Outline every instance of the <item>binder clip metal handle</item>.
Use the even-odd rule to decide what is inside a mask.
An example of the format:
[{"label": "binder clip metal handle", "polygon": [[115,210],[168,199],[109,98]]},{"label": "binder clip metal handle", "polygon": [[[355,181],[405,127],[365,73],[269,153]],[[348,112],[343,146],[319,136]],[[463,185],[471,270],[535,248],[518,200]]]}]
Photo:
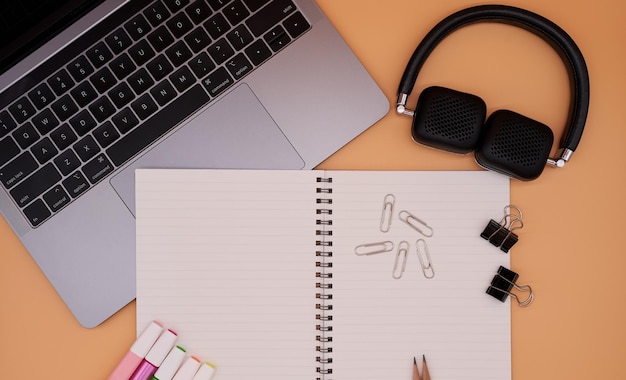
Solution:
[{"label": "binder clip metal handle", "polygon": [[[519,276],[518,274],[502,266],[500,266],[490,285],[487,289],[486,293],[499,300],[504,303],[509,295],[510,296],[515,299],[519,307],[527,307],[534,301],[534,293],[531,287],[527,285],[517,285],[516,282]],[[520,292],[529,292],[528,296],[523,300],[517,295],[510,291],[514,288]]]},{"label": "binder clip metal handle", "polygon": [[514,232],[515,230],[523,228],[522,213],[518,207],[513,205],[509,205],[504,208],[504,217],[498,222],[492,219],[490,220],[488,224],[480,235],[483,238],[489,241],[493,245],[501,249],[503,252],[508,253],[512,246],[517,243],[518,237]]}]

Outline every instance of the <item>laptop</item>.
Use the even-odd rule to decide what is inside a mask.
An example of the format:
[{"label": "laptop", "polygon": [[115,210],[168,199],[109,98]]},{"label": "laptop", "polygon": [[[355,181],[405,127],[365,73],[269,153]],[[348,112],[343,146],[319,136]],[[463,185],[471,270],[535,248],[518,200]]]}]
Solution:
[{"label": "laptop", "polygon": [[0,86],[0,211],[78,321],[85,327],[95,327],[135,298],[135,246],[134,169],[143,168],[311,169],[368,128],[388,112],[388,100],[313,0],[106,0],[94,1],[58,0],[37,1],[3,0],[0,12],[2,40]]}]

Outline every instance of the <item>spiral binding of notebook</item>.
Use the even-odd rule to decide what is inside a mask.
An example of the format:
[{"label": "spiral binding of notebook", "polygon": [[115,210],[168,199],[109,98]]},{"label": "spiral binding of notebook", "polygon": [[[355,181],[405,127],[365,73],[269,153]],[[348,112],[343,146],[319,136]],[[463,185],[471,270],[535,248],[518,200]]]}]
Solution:
[{"label": "spiral binding of notebook", "polygon": [[332,177],[327,178],[317,177],[318,186],[316,189],[317,197],[316,201],[319,205],[316,211],[317,216],[316,221],[316,258],[316,276],[317,280],[316,285],[316,307],[317,311],[316,316],[317,343],[316,348],[318,355],[316,359],[317,364],[316,371],[319,375],[316,380],[321,380],[332,373],[332,327],[332,254]]}]

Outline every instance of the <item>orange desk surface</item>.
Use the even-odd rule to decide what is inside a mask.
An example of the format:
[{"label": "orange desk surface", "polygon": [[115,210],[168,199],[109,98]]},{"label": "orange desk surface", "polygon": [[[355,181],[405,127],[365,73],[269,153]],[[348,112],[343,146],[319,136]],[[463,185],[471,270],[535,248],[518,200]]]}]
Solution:
[{"label": "orange desk surface", "polygon": [[[511,181],[511,200],[523,210],[525,226],[511,255],[512,269],[520,274],[519,282],[532,285],[537,298],[529,308],[512,307],[512,352],[513,380],[595,379],[626,379],[626,242],[623,238],[626,234],[626,160],[623,156],[626,139],[626,3],[622,0],[509,0],[505,3],[527,8],[556,22],[571,35],[585,55],[591,78],[591,105],[583,139],[571,162],[563,169],[547,168],[538,180],[531,182]],[[83,329],[74,319],[2,218],[0,222],[0,379],[104,379],[133,342],[135,335],[135,306],[134,302],[95,329]],[[437,84],[476,94],[484,98],[490,110],[509,108],[552,126],[558,139],[565,123],[570,94],[565,68],[556,53],[538,37],[516,28],[497,24],[477,24],[454,33],[436,49],[420,75],[410,103],[414,104],[415,93],[429,85]],[[462,0],[435,1],[401,0],[318,0],[320,5],[393,103],[404,66],[420,39],[438,20],[455,11],[481,2]],[[479,170],[471,157],[448,154],[415,145],[409,136],[410,118],[396,116],[392,108],[387,116],[319,166],[325,169]]]}]

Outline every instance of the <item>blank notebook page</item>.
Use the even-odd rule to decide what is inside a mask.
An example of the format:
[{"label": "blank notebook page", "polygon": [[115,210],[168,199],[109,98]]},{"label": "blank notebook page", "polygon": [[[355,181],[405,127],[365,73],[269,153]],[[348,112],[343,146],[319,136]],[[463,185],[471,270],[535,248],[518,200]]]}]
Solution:
[{"label": "blank notebook page", "polygon": [[[511,379],[510,302],[500,302],[484,293],[500,265],[509,268],[509,256],[479,236],[491,218],[499,221],[509,200],[509,179],[484,171],[463,172],[174,170],[144,169],[136,171],[137,231],[137,328],[139,332],[153,318],[179,333],[179,344],[189,353],[212,362],[217,367],[214,380],[275,379],[363,379],[410,380],[414,357],[426,356],[432,378],[438,380],[479,379]],[[416,244],[419,239],[429,252],[432,272],[421,270]],[[426,237],[399,218],[403,210],[425,223]],[[405,271],[394,270],[398,246],[408,246]],[[384,242],[390,251],[364,256],[362,245]],[[394,199],[392,218],[383,218],[387,232],[380,231],[385,199]]]}]

